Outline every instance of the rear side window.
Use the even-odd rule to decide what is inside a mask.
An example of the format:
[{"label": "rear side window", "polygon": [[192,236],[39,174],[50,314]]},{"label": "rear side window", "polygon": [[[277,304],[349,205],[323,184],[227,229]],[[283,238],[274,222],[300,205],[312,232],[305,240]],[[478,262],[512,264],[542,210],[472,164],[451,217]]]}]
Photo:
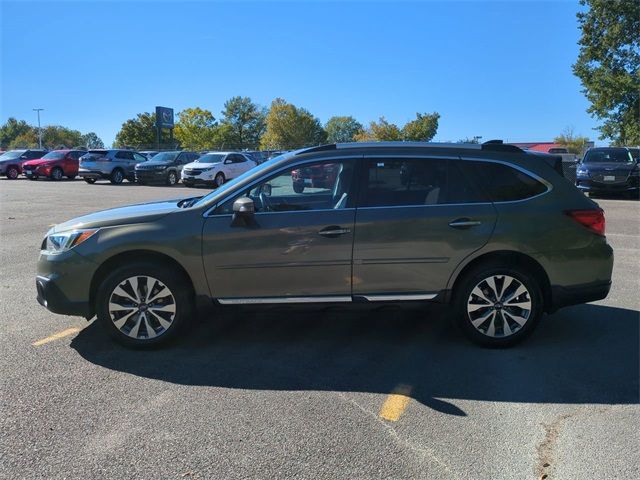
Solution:
[{"label": "rear side window", "polygon": [[455,161],[440,159],[418,158],[420,159],[374,159],[366,161],[365,176],[365,187],[362,192],[360,205],[367,207],[432,205],[445,204],[486,202],[487,199],[482,190],[478,188],[466,176],[461,174]]},{"label": "rear side window", "polygon": [[483,189],[491,200],[495,202],[516,201],[534,197],[547,191],[547,187],[538,180],[527,174],[519,170],[504,164],[491,162],[473,161],[459,161],[458,164],[460,169],[467,178],[471,178],[478,183],[478,187]]}]

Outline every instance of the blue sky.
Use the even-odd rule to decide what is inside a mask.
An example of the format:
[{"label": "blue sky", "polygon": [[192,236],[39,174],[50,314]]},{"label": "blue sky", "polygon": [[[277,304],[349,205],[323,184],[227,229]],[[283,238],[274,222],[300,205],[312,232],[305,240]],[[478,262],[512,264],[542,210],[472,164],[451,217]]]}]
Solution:
[{"label": "blue sky", "polygon": [[445,141],[480,135],[485,139],[502,138],[511,141],[548,141],[569,125],[577,132],[596,139],[595,122],[586,112],[588,105],[570,68],[578,53],[577,2],[562,1],[550,2],[336,2],[122,2],[9,2],[2,0],[1,95],[0,122],[11,116],[35,123],[34,107],[43,107],[43,124],[61,124],[84,132],[94,131],[109,145],[125,120],[161,104],[179,109],[196,106],[211,110],[217,117],[225,100],[234,95],[248,96],[267,107],[273,98],[281,97],[312,112],[324,122],[333,115],[352,115],[364,124],[383,115],[400,126],[420,112],[440,112],[441,120],[436,140]]}]

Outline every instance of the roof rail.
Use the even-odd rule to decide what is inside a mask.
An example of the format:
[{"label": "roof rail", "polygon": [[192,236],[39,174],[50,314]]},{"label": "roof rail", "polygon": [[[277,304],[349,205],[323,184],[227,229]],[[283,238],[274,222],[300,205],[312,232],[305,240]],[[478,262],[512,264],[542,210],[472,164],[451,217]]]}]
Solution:
[{"label": "roof rail", "polygon": [[459,148],[457,149],[465,148],[480,149],[480,145],[474,144],[449,143],[429,142],[398,141],[384,141],[380,142],[360,142],[340,143],[336,144],[336,149],[349,149],[377,147],[387,148],[391,147],[400,148],[426,148],[424,147],[433,148]]},{"label": "roof rail", "polygon": [[496,139],[494,140],[490,140],[486,142],[482,143],[481,147],[483,151],[506,152],[525,152],[521,148],[514,145],[508,144],[504,144],[503,140]]}]

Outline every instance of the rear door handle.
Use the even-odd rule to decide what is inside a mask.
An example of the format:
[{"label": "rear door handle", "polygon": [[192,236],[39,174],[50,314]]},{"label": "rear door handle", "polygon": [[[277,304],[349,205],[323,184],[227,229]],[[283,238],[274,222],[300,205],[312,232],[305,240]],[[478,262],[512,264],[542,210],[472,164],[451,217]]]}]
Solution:
[{"label": "rear door handle", "polygon": [[472,220],[468,218],[460,218],[450,222],[448,225],[453,228],[463,229],[481,225],[481,221]]},{"label": "rear door handle", "polygon": [[346,234],[351,233],[351,229],[345,228],[338,226],[329,226],[319,231],[318,234],[326,237],[333,238]]}]

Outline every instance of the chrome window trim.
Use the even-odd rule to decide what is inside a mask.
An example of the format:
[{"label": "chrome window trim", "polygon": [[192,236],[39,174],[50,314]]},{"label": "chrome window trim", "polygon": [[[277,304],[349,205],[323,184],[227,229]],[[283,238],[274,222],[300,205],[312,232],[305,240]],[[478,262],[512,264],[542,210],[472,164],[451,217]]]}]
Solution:
[{"label": "chrome window trim", "polygon": [[[222,199],[217,202],[211,207],[205,210],[202,215],[205,218],[210,217],[225,216],[230,214],[217,214],[209,213],[215,210],[218,206],[227,201],[241,190],[246,188],[249,189],[269,176],[278,174],[290,168],[294,168],[311,163],[328,162],[336,160],[362,159],[362,154],[357,155],[344,155],[333,157],[318,157],[311,159],[299,160],[296,162],[289,163],[277,169],[270,172],[266,175],[262,175],[257,179],[249,183],[237,188],[230,192]],[[261,212],[264,213],[291,213],[291,211],[287,212]],[[318,211],[320,210],[306,210],[298,212],[307,212]],[[346,209],[337,209],[337,211],[343,211]],[[336,209],[327,209],[332,210],[336,211]]]},{"label": "chrome window trim", "polygon": [[217,300],[220,304],[227,305],[270,304],[310,303],[345,303],[352,302],[352,297],[349,295],[344,295],[342,296],[324,296],[315,297],[311,296],[289,297],[265,297],[225,298],[217,298]]}]

